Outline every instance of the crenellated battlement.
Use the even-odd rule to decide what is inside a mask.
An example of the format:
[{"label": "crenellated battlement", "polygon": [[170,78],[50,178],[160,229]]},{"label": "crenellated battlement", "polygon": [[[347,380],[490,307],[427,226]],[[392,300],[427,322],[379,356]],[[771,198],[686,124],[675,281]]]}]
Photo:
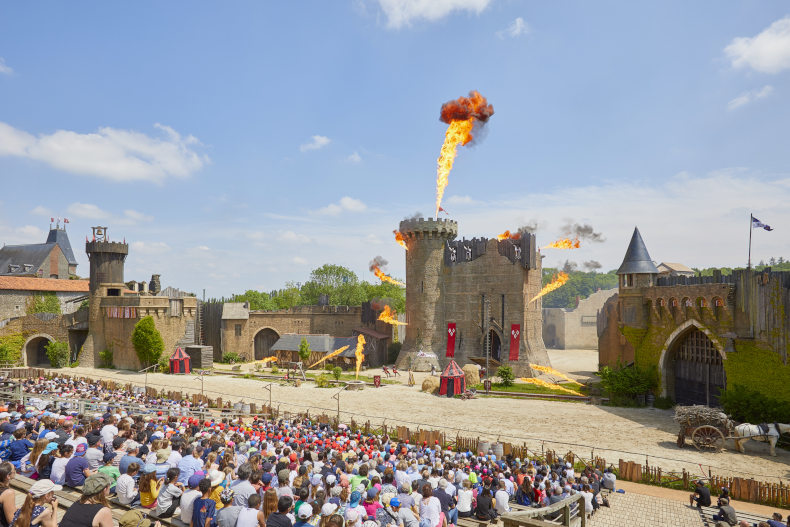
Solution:
[{"label": "crenellated battlement", "polygon": [[405,237],[414,238],[439,238],[454,239],[458,233],[458,225],[456,221],[447,219],[421,218],[402,220],[399,226],[400,231]]},{"label": "crenellated battlement", "polygon": [[86,251],[89,255],[92,253],[109,253],[128,254],[128,244],[120,242],[114,242],[99,240],[95,240],[86,242]]}]

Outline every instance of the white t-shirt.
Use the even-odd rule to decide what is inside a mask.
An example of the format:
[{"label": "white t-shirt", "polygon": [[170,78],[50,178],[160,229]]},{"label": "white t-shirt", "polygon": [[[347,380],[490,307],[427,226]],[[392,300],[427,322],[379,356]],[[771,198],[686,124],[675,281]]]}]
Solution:
[{"label": "white t-shirt", "polygon": [[470,489],[462,489],[464,488],[458,490],[458,501],[457,506],[458,512],[471,512],[471,507],[473,495],[473,491]]},{"label": "white t-shirt", "polygon": [[122,474],[116,482],[116,491],[119,502],[123,505],[130,505],[137,494],[137,491],[133,477],[127,474]]},{"label": "white t-shirt", "polygon": [[65,441],[65,444],[73,446],[76,452],[76,449],[79,444],[85,444],[87,449],[87,443],[88,445],[87,439],[83,436],[81,437],[71,438]]},{"label": "white t-shirt", "polygon": [[111,444],[114,438],[119,432],[118,428],[115,425],[107,424],[102,428],[100,432],[103,442],[107,445]]},{"label": "white t-shirt", "polygon": [[437,497],[430,496],[427,500],[424,498],[420,500],[419,514],[421,519],[426,518],[430,521],[429,525],[432,527],[438,526],[441,510],[441,504]]},{"label": "white t-shirt", "polygon": [[590,492],[581,491],[578,493],[584,497],[585,505],[585,513],[593,513],[593,506],[592,502],[593,498],[593,494]]},{"label": "white t-shirt", "polygon": [[201,496],[201,492],[196,489],[189,489],[181,497],[180,503],[181,511],[181,519],[185,524],[190,524],[192,519],[194,501]]},{"label": "white t-shirt", "polygon": [[177,451],[173,450],[168,458],[167,462],[171,467],[172,468],[177,468],[179,463],[182,459],[182,455]]},{"label": "white t-shirt", "polygon": [[65,481],[65,469],[66,465],[71,458],[55,458],[52,467],[50,478],[54,484],[62,485]]},{"label": "white t-shirt", "polygon": [[501,515],[511,510],[508,504],[509,497],[508,493],[504,490],[501,489],[496,492],[494,497],[496,501],[495,509],[498,514]]}]

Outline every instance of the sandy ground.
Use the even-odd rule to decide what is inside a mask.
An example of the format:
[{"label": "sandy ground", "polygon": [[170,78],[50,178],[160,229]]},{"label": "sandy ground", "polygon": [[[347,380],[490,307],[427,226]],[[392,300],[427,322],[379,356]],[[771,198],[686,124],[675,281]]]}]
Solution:
[{"label": "sandy ground", "polygon": [[[727,442],[727,450],[720,453],[701,453],[689,444],[680,450],[676,445],[678,428],[669,410],[619,408],[576,403],[484,397],[466,401],[430,396],[418,391],[423,374],[418,373],[416,387],[397,384],[340,393],[341,419],[348,420],[353,416],[356,421],[408,426],[412,428],[443,429],[450,435],[458,434],[493,441],[499,439],[519,444],[524,442],[539,453],[543,447],[562,453],[572,450],[587,460],[593,452],[614,464],[623,459],[660,466],[665,470],[679,471],[683,468],[695,475],[707,475],[708,471],[720,475],[748,477],[764,481],[790,478],[790,452],[777,449],[777,458],[770,458],[767,444],[752,442],[747,443],[747,454],[738,454],[731,440]],[[272,385],[272,399],[281,411],[306,411],[333,415],[337,413],[336,389],[319,389],[310,383],[300,387]],[[269,394],[263,381],[215,375],[205,377],[205,393],[212,397],[221,396],[226,400],[268,403]],[[596,369],[597,353],[581,351],[550,351],[550,357],[556,369],[578,376],[586,376]],[[199,392],[202,385],[196,376],[148,374],[148,384],[166,389],[179,389],[190,392]],[[144,374],[80,368],[62,370],[66,374],[106,378],[143,385]],[[365,370],[366,375],[376,374],[375,370]],[[400,379],[406,381],[404,371]]]}]

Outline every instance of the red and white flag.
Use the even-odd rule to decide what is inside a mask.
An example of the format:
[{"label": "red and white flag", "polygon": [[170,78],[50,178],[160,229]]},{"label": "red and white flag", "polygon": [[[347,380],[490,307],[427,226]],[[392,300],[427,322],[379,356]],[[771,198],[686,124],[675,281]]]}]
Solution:
[{"label": "red and white flag", "polygon": [[446,357],[454,357],[455,342],[456,332],[456,323],[448,323],[447,330],[447,340]]}]

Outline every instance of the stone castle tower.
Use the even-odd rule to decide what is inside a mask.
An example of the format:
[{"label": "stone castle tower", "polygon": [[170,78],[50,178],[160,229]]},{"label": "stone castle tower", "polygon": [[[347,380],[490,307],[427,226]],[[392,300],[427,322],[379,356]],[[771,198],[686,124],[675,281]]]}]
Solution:
[{"label": "stone castle tower", "polygon": [[456,240],[459,224],[451,220],[417,218],[401,221],[399,228],[406,244],[406,336],[396,365],[402,369],[428,370],[433,365],[441,369],[452,359],[462,365],[471,362],[482,363],[488,353],[493,371],[495,364],[511,365],[517,376],[531,376],[530,363],[548,365],[549,361],[542,339],[542,301],[529,302],[541,289],[541,266],[534,235],[523,232],[519,239],[502,240],[481,238]]}]

